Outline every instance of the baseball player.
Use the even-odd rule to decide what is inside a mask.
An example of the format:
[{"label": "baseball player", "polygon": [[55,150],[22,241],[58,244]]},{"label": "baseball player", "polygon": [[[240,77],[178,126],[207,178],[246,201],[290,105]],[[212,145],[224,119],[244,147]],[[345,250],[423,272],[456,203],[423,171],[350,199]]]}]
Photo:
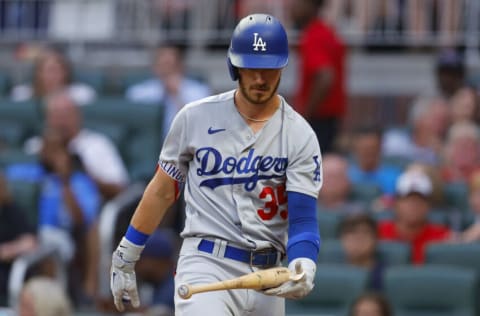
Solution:
[{"label": "baseball player", "polygon": [[262,14],[253,14],[242,19],[234,30],[228,53],[227,63],[232,79],[239,81],[237,89],[187,104],[175,117],[160,154],[157,172],[147,187],[124,237],[113,254],[111,273],[111,288],[117,308],[123,311],[125,299],[135,307],[139,306],[134,267],[149,236],[159,224],[167,209],[178,196],[180,186],[185,185],[186,221],[182,235],[183,241],[177,265],[175,284],[176,290],[180,284],[205,284],[241,276],[251,272],[280,265],[285,255],[288,259],[288,267],[296,273],[305,272],[305,277],[299,282],[289,281],[278,287],[260,291],[241,289],[200,293],[185,301],[175,294],[175,315],[197,315],[202,311],[208,311],[209,315],[285,315],[284,298],[298,299],[306,295],[312,290],[320,241],[315,207],[317,195],[322,183],[320,150],[316,136],[306,121],[277,93],[282,71],[288,61],[288,44],[285,30],[275,17]]}]

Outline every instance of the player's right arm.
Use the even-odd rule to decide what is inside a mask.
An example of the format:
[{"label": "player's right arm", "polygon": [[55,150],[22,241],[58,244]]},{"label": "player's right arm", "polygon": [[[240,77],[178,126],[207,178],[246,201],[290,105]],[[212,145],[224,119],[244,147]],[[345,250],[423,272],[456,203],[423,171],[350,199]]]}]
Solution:
[{"label": "player's right arm", "polygon": [[130,300],[134,307],[138,307],[140,304],[138,296],[134,266],[140,255],[150,234],[155,230],[165,214],[167,210],[175,200],[178,194],[177,184],[175,180],[165,173],[162,168],[159,168],[146,188],[129,225],[128,230],[115,251],[112,256],[111,276],[110,285],[116,307],[120,311],[124,311],[123,299]]}]

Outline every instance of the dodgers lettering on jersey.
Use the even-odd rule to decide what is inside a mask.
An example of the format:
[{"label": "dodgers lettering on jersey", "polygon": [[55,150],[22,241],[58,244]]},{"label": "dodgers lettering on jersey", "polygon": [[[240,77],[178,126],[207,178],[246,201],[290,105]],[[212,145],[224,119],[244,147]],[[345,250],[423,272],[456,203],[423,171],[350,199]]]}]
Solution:
[{"label": "dodgers lettering on jersey", "polygon": [[[283,177],[288,164],[288,158],[284,158],[268,156],[254,156],[255,150],[251,148],[246,157],[237,158],[231,156],[225,157],[216,149],[212,147],[204,147],[197,150],[195,156],[200,166],[197,170],[197,176],[219,176],[203,180],[199,185],[208,187],[212,189],[222,185],[243,184],[246,191],[252,191],[260,180],[271,179],[277,177]],[[241,176],[236,177],[230,176],[234,171]]]},{"label": "dodgers lettering on jersey", "polygon": [[316,136],[306,121],[283,100],[278,110],[259,132],[254,133],[238,112],[234,104],[234,90],[226,93],[214,96],[186,105],[177,115],[165,140],[159,159],[159,166],[176,181],[185,181],[186,220],[182,236],[210,236],[230,241],[241,246],[253,248],[275,247],[284,252],[288,229],[287,191],[294,191],[317,197],[322,182],[321,167],[321,156]]}]

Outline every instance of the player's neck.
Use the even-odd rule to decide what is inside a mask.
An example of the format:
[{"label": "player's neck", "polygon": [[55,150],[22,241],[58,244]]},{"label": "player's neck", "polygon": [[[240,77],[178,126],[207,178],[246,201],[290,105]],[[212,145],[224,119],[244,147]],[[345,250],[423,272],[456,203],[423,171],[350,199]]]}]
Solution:
[{"label": "player's neck", "polygon": [[279,106],[281,101],[278,95],[273,96],[270,100],[262,104],[253,103],[243,96],[241,92],[236,91],[234,101],[235,99],[235,105],[237,109],[240,114],[246,121],[258,123],[264,123],[268,121],[275,113]]}]

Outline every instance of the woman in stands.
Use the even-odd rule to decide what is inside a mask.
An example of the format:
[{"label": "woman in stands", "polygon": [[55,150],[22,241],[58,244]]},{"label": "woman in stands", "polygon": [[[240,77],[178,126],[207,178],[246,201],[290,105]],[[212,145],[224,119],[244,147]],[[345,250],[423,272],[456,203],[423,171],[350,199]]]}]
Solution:
[{"label": "woman in stands", "polygon": [[96,97],[96,93],[94,89],[86,84],[73,82],[73,75],[71,67],[66,57],[59,52],[52,49],[48,49],[39,54],[34,66],[33,77],[33,82],[30,84],[21,84],[14,87],[11,93],[11,99],[15,101],[24,101],[34,99],[39,100],[43,100],[50,95],[66,90],[76,104],[83,105],[91,103]]}]

